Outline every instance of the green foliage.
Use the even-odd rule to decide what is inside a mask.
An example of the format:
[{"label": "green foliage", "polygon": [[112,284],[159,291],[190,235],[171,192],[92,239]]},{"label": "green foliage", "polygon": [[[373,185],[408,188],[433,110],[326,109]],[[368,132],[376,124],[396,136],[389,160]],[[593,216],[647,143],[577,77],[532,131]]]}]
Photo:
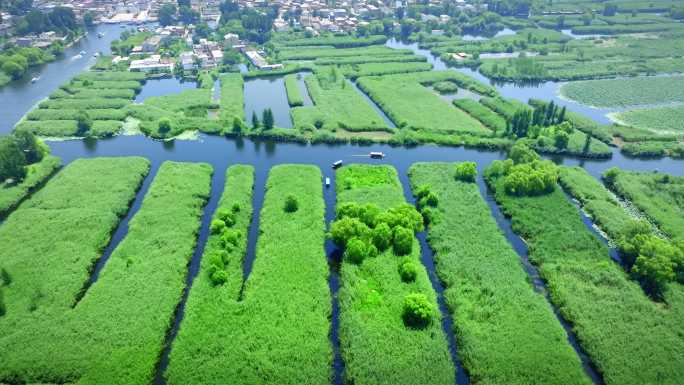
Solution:
[{"label": "green foliage", "polygon": [[220,115],[221,120],[228,122],[232,122],[235,117],[245,122],[244,109],[244,94],[243,90],[244,84],[243,78],[238,74],[228,73],[230,74],[223,74],[219,77],[221,84]]},{"label": "green foliage", "polygon": [[429,301],[425,295],[421,293],[414,293],[407,295],[404,299],[404,304],[402,316],[407,326],[415,328],[425,328],[431,321],[435,311],[433,304]]},{"label": "green foliage", "polygon": [[297,198],[293,195],[288,195],[285,199],[284,207],[284,211],[288,213],[293,213],[297,211],[299,207],[299,204]]},{"label": "green foliage", "polygon": [[466,76],[455,71],[432,71],[430,72],[359,78],[358,83],[359,87],[368,94],[370,98],[382,108],[397,126],[422,131],[445,133],[465,133],[484,136],[492,133],[478,121],[463,111],[454,107],[423,85],[447,80],[457,83],[463,88],[482,93],[495,93],[486,86]]},{"label": "green foliage", "polygon": [[26,175],[26,171],[25,166],[27,162],[24,154],[19,144],[12,136],[0,137],[0,182],[4,183],[8,179],[12,179],[15,183],[21,181]]},{"label": "green foliage", "polygon": [[3,217],[19,204],[24,198],[34,191],[52,175],[53,175],[60,166],[61,162],[59,158],[47,155],[39,162],[26,166],[26,175],[20,183],[9,185],[4,185],[0,184],[0,217]]},{"label": "green foliage", "polygon": [[643,283],[648,293],[656,296],[660,296],[666,291],[668,283],[674,281],[684,270],[684,250],[669,242],[652,235],[637,235],[633,244],[636,244],[635,253],[637,256],[633,266],[632,271]]},{"label": "green foliage", "polygon": [[463,182],[467,182],[474,183],[477,175],[477,167],[475,162],[462,162],[455,165],[454,169],[454,173],[455,179]]},{"label": "green foliage", "polygon": [[298,81],[296,75],[286,75],[284,78],[284,82],[288,100],[290,107],[303,106],[304,100],[301,94],[299,87]]},{"label": "green foliage", "polygon": [[504,182],[504,186],[507,193],[514,195],[538,195],[551,192],[555,187],[558,177],[557,165],[550,161],[538,161],[513,165],[505,175]]},{"label": "green foliage", "polygon": [[479,121],[484,125],[492,130],[494,135],[504,133],[506,126],[506,119],[482,104],[470,99],[456,99],[452,103],[460,109],[466,112],[471,116]]},{"label": "green foliage", "polygon": [[0,281],[3,283],[0,286],[8,286],[12,283],[12,279],[11,276],[5,268],[0,268]]},{"label": "green foliage", "polygon": [[[572,325],[582,346],[596,365],[601,368],[605,383],[636,384],[659,382],[676,384],[681,360],[658,348],[664,344],[680,350],[682,342],[673,335],[681,327],[682,313],[678,305],[666,309],[646,296],[640,286],[629,278],[622,268],[609,259],[607,247],[587,229],[574,206],[559,189],[549,194],[531,197],[519,197],[510,195],[505,192],[502,178],[486,173],[488,183],[495,191],[496,200],[500,203],[506,215],[511,217],[514,231],[524,238],[528,245],[530,260],[538,266],[541,276],[548,284],[551,300],[558,306],[561,313]],[[666,301],[679,304],[684,294],[680,288],[672,288],[666,295]],[[648,363],[624,367],[625,358],[635,363],[659,362],[657,369]],[[606,319],[622,320],[626,317],[633,321],[605,323]]]},{"label": "green foliage", "polygon": [[433,86],[434,90],[438,91],[441,94],[452,94],[457,92],[458,91],[458,87],[455,83],[448,81],[443,81],[439,82],[436,82]]},{"label": "green foliage", "polygon": [[[590,384],[578,358],[566,340],[565,333],[545,300],[534,291],[516,253],[498,227],[476,184],[455,180],[452,175],[455,165],[447,163],[416,163],[408,171],[414,193],[427,186],[440,197],[440,203],[435,209],[443,219],[437,223],[431,223],[428,229],[428,240],[435,253],[436,272],[445,289],[444,294],[447,306],[454,319],[453,328],[460,341],[468,341],[479,348],[461,350],[461,359],[471,376],[475,373],[482,383],[529,384],[529,378],[534,377],[545,384]],[[501,338],[506,338],[507,344],[501,344]],[[517,346],[515,350],[507,349],[513,345]]]},{"label": "green foliage", "polygon": [[[422,293],[432,308],[436,309],[435,295],[426,272],[420,261],[420,249],[416,240],[412,239],[415,244],[410,255],[398,259],[391,248],[378,253],[377,257],[366,259],[359,265],[343,260],[340,270],[341,286],[339,293],[340,309],[340,334],[342,354],[345,364],[345,375],[348,381],[356,383],[431,384],[454,384],[454,369],[448,354],[447,345],[439,322],[431,322],[422,329],[407,328],[402,319],[404,297],[412,293]],[[386,211],[404,202],[403,192],[395,169],[385,166],[358,165],[354,164],[337,170],[336,182],[338,204],[340,208],[349,203],[355,203],[359,208],[370,204]],[[415,280],[408,282],[403,281],[398,271],[399,265],[407,262],[413,263],[417,270]],[[380,222],[383,212],[374,217]],[[370,214],[365,221],[370,221],[374,215]],[[366,213],[373,210],[357,210]]]},{"label": "green foliage", "polygon": [[607,171],[604,177],[608,186],[620,196],[630,201],[637,207],[667,235],[676,240],[684,239],[684,219],[681,214],[684,203],[684,178],[672,176],[660,173],[643,173],[612,169]]},{"label": "green foliage", "polygon": [[314,105],[312,106],[293,108],[291,113],[295,127],[302,128],[331,129],[342,129],[350,131],[391,131],[382,119],[363,98],[354,87],[344,79],[328,81],[326,72],[305,77],[305,83]]},{"label": "green foliage", "polygon": [[539,155],[532,149],[523,142],[518,142],[513,146],[512,146],[508,154],[509,157],[513,162],[515,164],[529,163],[540,159]]},{"label": "green foliage", "polygon": [[395,254],[400,255],[406,255],[411,254],[412,250],[413,242],[413,232],[410,230],[401,226],[398,226],[393,229],[393,249]]},{"label": "green foliage", "polygon": [[[280,384],[324,383],[329,381],[332,353],[329,337],[331,302],[327,279],[329,271],[323,246],[325,239],[324,204],[318,168],[306,165],[280,165],[270,169],[259,227],[260,231],[253,268],[247,281],[243,281],[243,264],[247,243],[246,236],[251,218],[254,169],[250,166],[229,167],[224,193],[218,207],[230,210],[234,203],[240,204],[234,228],[243,234],[236,248],[230,251],[226,270],[228,277],[223,286],[214,286],[207,272],[211,268],[208,257],[223,248],[215,235],[209,237],[201,265],[201,270],[191,289],[182,326],[174,343],[166,376],[170,383],[230,383],[238,379],[251,378],[254,383],[264,384],[274,382]],[[287,194],[292,194],[301,203],[298,211],[286,214],[282,208]],[[206,373],[212,373],[209,381]]]},{"label": "green foliage", "polygon": [[617,113],[612,115],[614,120],[622,124],[640,129],[648,130],[654,136],[666,134],[674,134],[678,136],[684,135],[684,127],[681,123],[684,118],[684,107],[680,106],[667,106],[669,107],[645,108],[635,109]]},{"label": "green foliage", "polygon": [[663,77],[643,77],[616,79],[593,80],[589,81],[571,82],[564,84],[561,88],[561,93],[566,97],[588,105],[600,107],[621,107],[661,103],[684,102],[684,76],[667,76]]}]

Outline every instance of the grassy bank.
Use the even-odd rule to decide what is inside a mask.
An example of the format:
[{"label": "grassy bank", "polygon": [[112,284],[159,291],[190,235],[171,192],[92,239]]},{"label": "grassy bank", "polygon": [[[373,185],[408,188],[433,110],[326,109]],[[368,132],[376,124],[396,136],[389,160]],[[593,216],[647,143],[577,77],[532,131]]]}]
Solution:
[{"label": "grassy bank", "polygon": [[[216,234],[210,236],[199,273],[189,298],[186,317],[174,346],[167,375],[169,384],[201,383],[206,384],[246,383],[259,384],[320,384],[329,382],[332,352],[329,340],[330,295],[327,283],[328,268],[323,245],[325,236],[324,213],[320,171],[312,166],[283,165],[272,168],[266,187],[266,194],[260,218],[260,233],[253,267],[240,298],[242,283],[242,262],[246,247],[247,229],[251,216],[251,187],[253,183],[253,168],[241,165],[229,169],[224,194],[214,219],[226,210],[234,213],[235,224],[227,229],[237,233],[235,244],[227,245],[225,239],[233,236]],[[299,203],[295,212],[286,212],[284,202],[290,195]],[[210,274],[220,269],[225,272],[219,276]],[[237,202],[239,211],[232,209]]]},{"label": "grassy bank", "polygon": [[286,90],[289,105],[292,107],[303,106],[304,100],[301,94],[299,87],[298,80],[296,75],[286,75],[284,78],[284,82]]},{"label": "grassy bank", "polygon": [[40,162],[33,164],[27,166],[27,172],[26,176],[20,183],[11,185],[5,184],[0,185],[0,218],[4,217],[14,208],[27,196],[34,191],[52,175],[58,170],[61,165],[61,159],[47,154]]},{"label": "grassy bank", "polygon": [[[411,293],[420,293],[426,296],[431,304],[436,308],[436,298],[425,269],[420,261],[420,247],[417,240],[413,239],[412,252],[403,258],[416,266],[416,276],[414,282],[404,283],[397,270],[402,259],[393,253],[391,248],[358,264],[345,260],[340,267],[341,287],[339,292],[340,310],[340,334],[342,354],[345,362],[345,381],[359,385],[374,384],[454,384],[454,368],[449,356],[446,340],[437,315],[425,329],[413,329],[405,325],[402,319],[402,306],[405,296]],[[404,204],[402,188],[395,169],[387,166],[351,165],[338,170],[336,185],[338,206],[346,203],[373,204],[384,210]]]},{"label": "grassy bank", "polygon": [[[140,209],[129,224],[128,233],[114,251],[98,278],[75,308],[68,308],[51,314],[40,311],[25,319],[24,324],[2,339],[2,345],[9,348],[0,352],[3,364],[0,373],[1,380],[18,379],[28,382],[48,381],[57,383],[102,384],[149,384],[152,380],[165,337],[184,286],[186,267],[194,249],[203,206],[209,194],[211,167],[205,164],[195,164],[166,162],[162,165],[145,198]],[[74,301],[65,294],[64,299]],[[65,268],[58,271],[64,275]]]},{"label": "grassy bank", "polygon": [[646,215],[666,234],[674,239],[684,240],[684,218],[681,213],[684,208],[684,178],[672,176],[660,173],[647,173],[618,170],[614,168],[605,173],[608,185],[619,195],[630,201]]},{"label": "grassy bank", "polygon": [[505,193],[504,178],[492,170],[487,177],[488,184],[495,190],[496,200],[511,219],[514,231],[524,238],[529,246],[530,258],[539,268],[541,276],[547,281],[552,300],[571,324],[580,341],[608,385],[621,385],[653,383],[674,384],[679,382],[679,369],[683,364],[684,341],[677,335],[682,326],[684,293],[674,290],[668,293],[669,308],[663,307],[646,296],[640,286],[629,278],[622,268],[609,259],[607,247],[585,227],[576,209],[558,188],[548,194],[536,196],[513,196]]},{"label": "grassy bank", "polygon": [[565,83],[561,88],[561,95],[587,105],[599,107],[620,107],[661,103],[684,102],[684,76],[665,76],[661,77],[643,77],[619,79],[585,81]]}]

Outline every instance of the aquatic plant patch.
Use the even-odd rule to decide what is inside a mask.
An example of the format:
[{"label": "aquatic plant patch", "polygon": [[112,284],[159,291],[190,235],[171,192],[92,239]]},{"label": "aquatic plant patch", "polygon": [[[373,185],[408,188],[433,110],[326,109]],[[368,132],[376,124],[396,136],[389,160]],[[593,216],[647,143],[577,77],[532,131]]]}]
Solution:
[{"label": "aquatic plant patch", "polygon": [[[436,312],[436,298],[425,269],[420,260],[420,246],[410,230],[407,238],[412,245],[411,252],[401,258],[390,248],[373,257],[368,257],[358,264],[345,259],[340,267],[341,285],[339,293],[340,309],[340,334],[342,354],[345,364],[345,381],[360,384],[453,384],[455,371],[449,356],[446,339]],[[405,203],[401,186],[395,169],[388,166],[352,165],[337,170],[336,188],[338,206],[351,203],[376,205],[380,210],[387,210]],[[429,323],[420,329],[407,326],[403,317],[407,296],[417,294],[415,305],[424,302],[430,310]],[[400,266],[404,263],[410,263],[415,275],[414,280],[407,282],[401,279]]]},{"label": "aquatic plant patch", "polygon": [[[606,384],[639,384],[657,382],[677,384],[679,375],[678,370],[683,364],[681,356],[672,352],[684,351],[684,341],[676,335],[681,326],[684,309],[681,305],[684,295],[681,290],[673,290],[668,293],[669,308],[665,308],[648,297],[637,283],[629,278],[622,268],[610,260],[607,247],[585,227],[576,208],[558,188],[548,194],[535,196],[515,196],[507,194],[504,188],[504,178],[499,174],[501,161],[496,161],[485,174],[486,178],[505,214],[511,218],[514,231],[527,241],[530,260],[538,266],[542,278],[547,282],[552,300],[566,320],[571,323],[580,343],[602,375]],[[623,322],[628,318],[633,322]]]},{"label": "aquatic plant patch", "polygon": [[612,115],[612,119],[624,125],[632,126],[638,129],[643,129],[652,132],[656,135],[662,134],[684,136],[684,106],[673,106],[667,107],[636,109],[618,113]]},{"label": "aquatic plant patch", "polygon": [[0,184],[0,218],[5,216],[10,210],[17,206],[20,202],[43,183],[58,170],[61,165],[61,160],[56,156],[46,155],[41,161],[27,166],[27,170],[26,177],[20,182],[16,184]]},{"label": "aquatic plant patch", "polygon": [[285,75],[284,82],[286,91],[289,105],[292,107],[303,106],[304,100],[301,94],[299,87],[298,80],[296,75]]},{"label": "aquatic plant patch", "polygon": [[434,207],[426,206],[429,213],[428,242],[433,249],[437,273],[445,289],[444,295],[454,320],[453,326],[459,348],[459,354],[471,378],[482,384],[528,384],[534,381],[546,384],[591,383],[584,373],[579,358],[566,340],[564,331],[542,294],[535,292],[513,249],[499,229],[475,182],[458,180],[454,163],[417,163],[410,168],[409,174],[414,194],[435,194],[438,204]]},{"label": "aquatic plant patch", "polygon": [[684,102],[684,76],[660,76],[656,77],[642,77],[618,79],[571,82],[564,84],[561,88],[561,95],[587,105],[599,107],[621,107],[662,103]]},{"label": "aquatic plant patch", "polygon": [[[166,162],[160,168],[139,210],[129,223],[127,236],[118,244],[98,278],[72,310],[70,305],[74,298],[64,297],[69,303],[66,309],[51,312],[38,310],[10,333],[1,336],[2,345],[7,348],[0,351],[3,364],[0,368],[0,379],[27,382],[47,381],[60,383],[73,382],[84,384],[147,384],[152,381],[162,348],[165,335],[170,326],[185,283],[187,265],[194,249],[203,207],[209,195],[211,170],[210,165]],[[56,270],[57,275],[68,277],[68,266]],[[84,285],[82,281],[74,280],[72,284]],[[24,279],[17,276],[16,283]]]},{"label": "aquatic plant patch", "polygon": [[324,248],[325,237],[324,206],[322,195],[322,177],[318,168],[310,165],[280,165],[271,169],[266,186],[266,193],[260,217],[259,235],[253,267],[244,283],[242,265],[251,210],[250,203],[253,169],[247,165],[229,169],[224,195],[212,223],[212,234],[209,239],[199,274],[190,295],[187,314],[173,348],[167,379],[169,384],[203,383],[306,384],[329,383],[331,375],[332,348],[329,340],[331,303],[327,279],[328,266]]}]

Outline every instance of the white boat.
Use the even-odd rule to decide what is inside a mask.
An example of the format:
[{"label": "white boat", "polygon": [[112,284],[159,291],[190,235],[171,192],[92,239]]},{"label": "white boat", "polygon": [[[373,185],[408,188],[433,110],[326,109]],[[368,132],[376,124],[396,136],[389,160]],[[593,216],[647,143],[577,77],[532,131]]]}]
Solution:
[{"label": "white boat", "polygon": [[82,56],[86,55],[86,51],[81,51],[79,54]]},{"label": "white boat", "polygon": [[369,157],[375,159],[381,159],[385,157],[386,156],[384,153],[380,152],[370,152]]},{"label": "white boat", "polygon": [[104,33],[100,32],[99,32],[97,36],[99,37],[97,38],[100,38],[104,37]]},{"label": "white boat", "polygon": [[330,178],[328,177],[326,177],[325,180],[325,186],[328,187],[330,186],[331,182]]},{"label": "white boat", "polygon": [[41,78],[39,77],[35,77],[31,79],[31,83],[35,83]]},{"label": "white boat", "polygon": [[339,160],[337,161],[332,164],[332,168],[335,169],[336,169],[342,166],[343,162],[342,160]]},{"label": "white boat", "polygon": [[93,57],[97,58],[98,56],[99,58],[99,52],[98,54],[97,52],[93,54]]}]

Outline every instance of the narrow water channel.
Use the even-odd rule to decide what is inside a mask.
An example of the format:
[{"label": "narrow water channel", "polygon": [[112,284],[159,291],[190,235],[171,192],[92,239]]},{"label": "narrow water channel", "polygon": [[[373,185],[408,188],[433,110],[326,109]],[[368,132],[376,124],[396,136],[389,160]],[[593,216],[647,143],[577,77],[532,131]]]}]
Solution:
[{"label": "narrow water channel", "polygon": [[256,257],[256,248],[260,230],[260,215],[264,200],[266,187],[266,183],[270,169],[266,170],[255,169],[255,173],[254,188],[252,198],[253,215],[248,232],[248,241],[245,256],[243,262],[243,268],[242,283],[238,298],[239,302],[243,300],[244,291]]},{"label": "narrow water channel", "polygon": [[194,251],[192,256],[188,264],[186,278],[181,298],[173,315],[172,324],[166,335],[160,359],[156,368],[154,380],[154,385],[162,385],[166,384],[166,379],[164,373],[169,363],[169,358],[173,343],[184,317],[185,307],[194,280],[199,272],[202,257],[210,231],[209,230],[211,219],[218,205],[222,194],[225,181],[225,177],[226,167],[222,168],[214,168],[211,180],[211,184],[210,195],[203,209],[203,214],[201,218],[201,224]]},{"label": "narrow water channel", "polygon": [[309,72],[297,72],[296,76],[298,87],[303,99],[303,106],[313,106],[314,103],[310,95],[304,79],[311,73]]},{"label": "narrow water channel", "polygon": [[[453,327],[453,320],[444,297],[444,287],[437,274],[434,259],[434,252],[427,241],[427,230],[423,230],[416,235],[419,241],[421,252],[421,261],[426,269],[433,289],[436,294],[438,306],[441,316],[442,329],[445,334],[447,340],[449,352],[455,369],[455,385],[470,385],[470,380],[464,368],[458,355],[458,346]],[[399,178],[402,185],[404,194],[406,201],[415,206],[416,202],[411,189],[410,181],[408,177],[408,169],[402,169],[397,171],[399,172]]]},{"label": "narrow water channel", "polygon": [[389,127],[393,129],[398,128],[395,124],[383,110],[367,95],[364,91],[360,89],[355,81],[347,80],[347,82],[351,84],[354,88],[364,99],[383,120]]}]

